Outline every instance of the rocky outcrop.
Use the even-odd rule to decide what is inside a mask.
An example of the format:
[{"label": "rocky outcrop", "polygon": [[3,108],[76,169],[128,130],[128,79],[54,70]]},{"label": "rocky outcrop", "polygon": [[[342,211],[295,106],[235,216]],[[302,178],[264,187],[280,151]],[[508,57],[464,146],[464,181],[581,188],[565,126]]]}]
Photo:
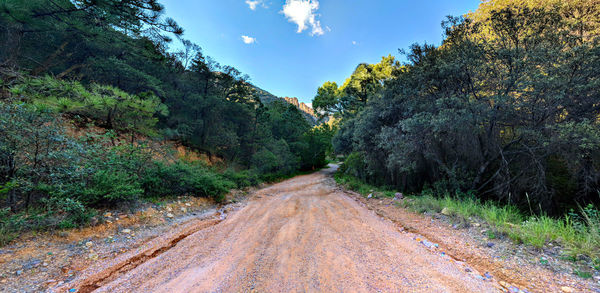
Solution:
[{"label": "rocky outcrop", "polygon": [[301,101],[300,103],[296,97],[283,97],[284,100],[289,103],[296,106],[299,110],[315,118],[316,119],[317,118],[315,114],[314,115],[314,110],[309,106]]},{"label": "rocky outcrop", "polygon": [[274,101],[281,100],[293,105],[297,107],[301,111],[303,115],[306,119],[312,125],[317,125],[318,117],[314,113],[313,109],[305,103],[299,102],[297,98],[293,97],[283,97],[283,98],[275,96],[272,94],[253,85],[251,85],[256,91],[262,103],[268,104]]}]

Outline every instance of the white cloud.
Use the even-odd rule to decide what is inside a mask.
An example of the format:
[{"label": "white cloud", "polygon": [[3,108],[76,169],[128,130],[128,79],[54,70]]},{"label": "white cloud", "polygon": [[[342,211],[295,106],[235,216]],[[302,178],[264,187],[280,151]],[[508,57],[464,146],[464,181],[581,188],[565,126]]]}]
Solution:
[{"label": "white cloud", "polygon": [[310,27],[311,29],[311,35],[315,35],[319,36],[325,33],[321,26],[320,21],[316,19],[318,15],[317,12],[319,8],[319,4],[318,0],[287,0],[283,8],[282,13],[285,15],[289,22],[292,22],[298,25],[297,34],[302,32]]},{"label": "white cloud", "polygon": [[242,39],[245,44],[252,44],[257,42],[256,38],[251,37],[243,35],[244,36],[241,36]]},{"label": "white cloud", "polygon": [[353,46],[354,45],[355,45],[359,44],[355,41],[352,41]]},{"label": "white cloud", "polygon": [[247,0],[244,2],[250,6],[248,7],[252,10],[255,10],[259,4],[261,4],[262,1],[260,0]]}]

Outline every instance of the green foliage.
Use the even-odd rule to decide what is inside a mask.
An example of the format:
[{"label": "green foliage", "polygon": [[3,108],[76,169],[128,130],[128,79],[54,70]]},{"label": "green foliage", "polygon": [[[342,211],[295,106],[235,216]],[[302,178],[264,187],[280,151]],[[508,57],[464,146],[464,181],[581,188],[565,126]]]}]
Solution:
[{"label": "green foliage", "polygon": [[264,174],[274,173],[281,174],[289,174],[297,169],[298,162],[296,157],[292,153],[286,141],[282,139],[281,140],[273,141],[269,144],[261,149],[253,155],[251,163],[259,173]]},{"label": "green foliage", "polygon": [[378,77],[376,65],[360,65],[344,86],[336,89],[336,85],[329,83],[321,88],[314,102],[325,111],[338,111],[342,119],[339,131],[332,142],[336,153],[346,155],[358,152],[363,158],[348,163],[347,171],[372,184],[393,186],[397,189],[419,193],[429,186],[439,193],[473,190],[479,199],[499,201],[533,211],[538,214],[561,215],[567,209],[581,203],[598,202],[597,192],[600,188],[600,128],[596,94],[600,89],[600,37],[597,24],[598,6],[584,0],[571,5],[559,0],[548,6],[546,1],[505,0],[484,2],[478,11],[466,17],[450,17],[444,22],[446,37],[442,46],[413,45],[406,54],[408,62],[404,66],[384,60],[382,68],[390,68]]},{"label": "green foliage", "polygon": [[11,218],[10,208],[4,208],[0,210],[0,246],[4,246],[18,236],[13,227],[15,226],[14,221],[12,216]]},{"label": "green foliage", "polygon": [[376,97],[383,90],[385,82],[391,79],[401,68],[399,62],[392,56],[382,57],[381,63],[375,64],[360,64],[340,88],[335,82],[325,82],[318,90],[317,94],[312,102],[315,112],[323,116],[334,115],[344,117],[352,116],[362,109],[370,98]]},{"label": "green foliage", "polygon": [[[3,28],[0,38],[14,40],[0,45],[0,63],[14,66],[37,77],[18,79],[11,77],[7,84],[14,98],[33,104],[38,108],[67,114],[84,124],[93,121],[99,126],[124,133],[148,135],[165,134],[167,139],[177,140],[187,146],[247,168],[253,168],[253,156],[259,152],[258,157],[267,155],[264,149],[278,156],[284,148],[278,140],[284,139],[291,153],[284,155],[277,172],[290,173],[292,168],[297,168],[302,136],[310,127],[299,111],[287,105],[262,105],[253,86],[247,83],[248,77],[232,67],[221,65],[203,54],[199,46],[183,39],[181,51],[169,52],[166,32],[181,33],[181,29],[171,20],[163,17],[163,7],[155,0],[104,1],[61,1],[51,4],[41,1],[15,1],[5,4],[0,12],[0,24]],[[63,80],[71,77],[78,82]],[[116,9],[122,6],[128,9]]]},{"label": "green foliage", "polygon": [[340,171],[335,174],[334,177],[337,183],[357,192],[364,196],[366,196],[374,191],[382,192],[381,188],[376,186],[370,185],[362,181],[358,178],[354,176],[346,174]]},{"label": "green foliage", "polygon": [[[87,208],[80,202],[70,198],[50,198],[41,202],[46,206],[47,217],[53,216],[58,224],[55,226],[61,229],[72,228],[87,224],[92,217],[95,216],[95,212]],[[53,228],[51,225],[40,225],[40,227],[44,229]]]},{"label": "green foliage", "polygon": [[199,173],[189,179],[190,183],[197,195],[205,197],[209,197],[213,198],[216,202],[222,202],[225,198],[225,194],[231,189],[235,187],[235,183],[226,180],[219,174],[212,172],[202,172],[204,173]]},{"label": "green foliage", "polygon": [[367,176],[367,172],[365,160],[363,155],[357,152],[353,152],[346,157],[343,163],[340,168],[340,172],[366,181]]},{"label": "green foliage", "polygon": [[[156,151],[139,141],[134,144],[126,143],[112,146],[115,135],[110,131],[105,135],[88,135],[79,140],[64,134],[66,121],[50,113],[41,112],[25,105],[0,103],[0,181],[0,205],[2,212],[0,219],[0,230],[4,234],[0,242],[7,243],[22,230],[38,230],[71,228],[85,225],[94,214],[94,207],[112,207],[124,204],[128,205],[144,197],[189,195],[207,197],[222,201],[226,193],[237,184],[202,163],[192,163],[176,160],[170,163],[155,160]],[[256,175],[246,172],[238,174],[228,174],[236,179],[238,184],[246,186],[257,183]]]},{"label": "green foliage", "polygon": [[327,157],[332,154],[332,143],[331,145],[332,138],[335,132],[335,128],[327,124],[323,124],[312,129],[306,132],[301,139],[301,147],[299,153],[301,165],[300,170],[313,170],[327,165]]},{"label": "green foliage", "polygon": [[154,127],[158,121],[157,116],[168,116],[167,108],[158,97],[150,93],[142,93],[138,95],[132,95],[113,87],[92,84],[88,90],[78,82],[64,81],[47,76],[43,78],[28,78],[11,88],[12,95],[19,97],[24,101],[32,104],[38,109],[49,109],[57,112],[84,117],[95,121],[101,126],[121,132],[139,133],[148,135],[156,133]]},{"label": "green foliage", "polygon": [[336,82],[325,82],[318,90],[316,95],[312,102],[314,108],[316,113],[325,116],[335,113],[340,110],[339,107],[341,92],[340,94],[339,88]]},{"label": "green foliage", "polygon": [[235,183],[228,180],[226,175],[221,175],[199,163],[192,163],[181,161],[174,162],[176,163],[153,162],[151,166],[144,171],[141,181],[147,197],[174,196],[182,196],[187,195],[212,198],[219,202],[224,199],[224,195],[232,188],[236,187]]},{"label": "green foliage", "polygon": [[237,188],[243,188],[257,185],[261,183],[261,180],[257,174],[251,170],[234,171],[233,169],[229,169],[224,172],[223,176],[236,184]]}]

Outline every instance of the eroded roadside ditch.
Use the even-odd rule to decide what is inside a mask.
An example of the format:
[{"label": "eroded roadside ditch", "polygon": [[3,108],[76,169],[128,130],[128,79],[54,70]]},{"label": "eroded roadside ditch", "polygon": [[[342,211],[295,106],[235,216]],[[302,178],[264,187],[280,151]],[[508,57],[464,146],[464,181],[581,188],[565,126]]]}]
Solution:
[{"label": "eroded roadside ditch", "polygon": [[169,232],[164,235],[152,239],[133,251],[127,252],[119,256],[112,260],[101,262],[91,266],[81,275],[71,281],[49,289],[48,292],[80,292],[85,293],[92,292],[103,285],[136,268],[146,262],[163,254],[191,235],[218,224],[225,220],[228,214],[240,208],[244,203],[235,203],[223,206],[213,213],[188,221]]},{"label": "eroded roadside ditch", "polygon": [[[110,267],[103,271],[85,280],[81,283],[80,288],[77,292],[88,293],[100,288],[104,284],[113,280],[118,276],[134,269],[143,263],[162,254],[170,249],[189,236],[197,232],[221,222],[221,219],[208,219],[201,222],[202,223],[194,224],[191,228],[179,233],[162,244],[153,247],[145,251],[138,253],[115,265]],[[60,291],[66,291],[64,287],[57,290]],[[74,287],[70,284],[66,284],[67,287]]]}]

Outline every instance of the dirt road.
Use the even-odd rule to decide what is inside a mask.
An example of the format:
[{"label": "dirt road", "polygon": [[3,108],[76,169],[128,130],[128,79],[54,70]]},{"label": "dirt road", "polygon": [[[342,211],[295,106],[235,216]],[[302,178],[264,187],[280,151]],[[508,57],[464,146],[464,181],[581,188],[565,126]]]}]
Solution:
[{"label": "dirt road", "polygon": [[109,275],[101,270],[87,276],[88,280],[96,275],[95,285],[81,281],[79,291],[114,292],[360,292],[495,292],[499,291],[494,283],[465,272],[464,268],[439,251],[429,249],[413,239],[412,235],[401,231],[392,223],[379,217],[337,188],[330,175],[334,167],[310,175],[300,176],[258,191],[254,199],[219,223],[177,239],[173,246],[151,253],[124,268],[119,268],[119,272],[104,280],[96,277]]}]

